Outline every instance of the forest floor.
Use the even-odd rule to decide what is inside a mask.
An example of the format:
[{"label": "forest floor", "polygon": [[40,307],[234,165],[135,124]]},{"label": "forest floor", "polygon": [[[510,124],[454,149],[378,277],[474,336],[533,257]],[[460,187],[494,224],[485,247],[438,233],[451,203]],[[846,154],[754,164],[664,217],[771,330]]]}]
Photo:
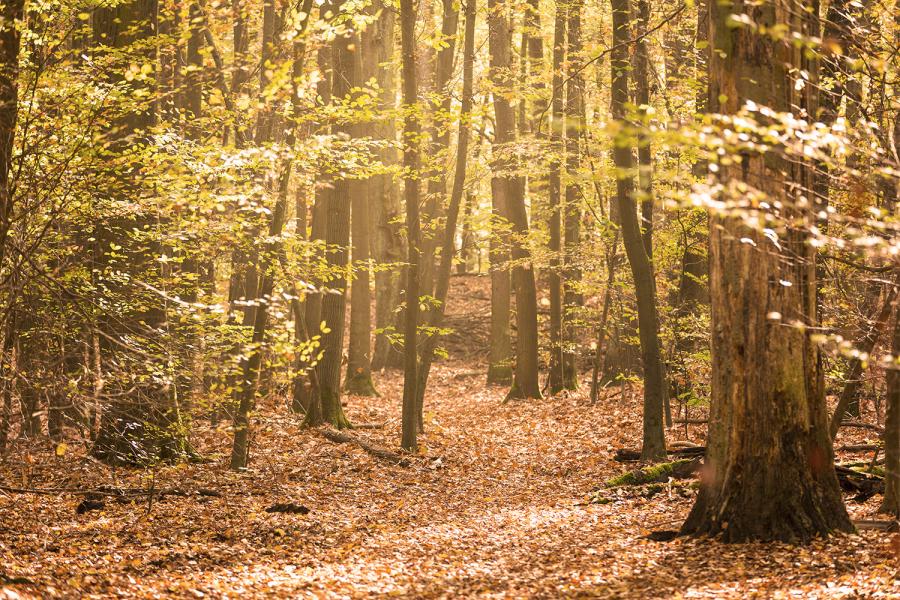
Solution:
[{"label": "forest floor", "polygon": [[[654,530],[677,529],[694,500],[670,489],[648,498],[626,492],[607,492],[609,504],[589,504],[589,494],[607,479],[632,468],[612,460],[616,448],[639,448],[639,394],[625,401],[612,393],[591,406],[585,389],[571,395],[534,402],[502,403],[504,388],[485,387],[482,355],[487,301],[476,278],[456,278],[452,298],[467,298],[451,317],[457,326],[472,326],[450,341],[479,351],[451,353],[451,359],[436,365],[429,390],[421,452],[403,465],[373,456],[354,444],[329,442],[320,431],[305,430],[271,400],[255,418],[250,470],[238,475],[227,470],[228,430],[200,429],[195,442],[212,463],[179,465],[144,471],[106,468],[87,456],[87,447],[73,440],[61,457],[48,442],[33,444],[27,458],[0,462],[0,560],[0,598],[301,597],[339,598],[389,596],[420,598],[490,597],[709,598],[782,597],[900,597],[900,567],[893,534],[869,530],[797,547],[780,544],[725,545],[707,540],[650,541],[643,536]],[[379,398],[347,398],[346,409],[352,422],[384,425],[352,431],[352,436],[383,448],[397,449],[402,378],[397,372],[378,376]],[[75,514],[83,495],[18,493],[10,487],[96,489],[102,485],[159,490],[154,497],[106,498],[101,509]],[[880,496],[861,504],[847,503],[855,518],[872,518]],[[294,503],[310,509],[308,514],[269,513],[265,509],[277,503]],[[689,434],[701,444],[703,431],[694,426]],[[683,428],[670,433],[671,439],[686,439]]]}]

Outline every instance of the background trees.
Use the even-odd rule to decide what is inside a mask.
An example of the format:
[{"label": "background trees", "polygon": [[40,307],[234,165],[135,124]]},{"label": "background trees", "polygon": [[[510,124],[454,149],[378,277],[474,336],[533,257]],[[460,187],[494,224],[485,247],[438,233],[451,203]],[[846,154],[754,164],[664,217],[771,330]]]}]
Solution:
[{"label": "background trees", "polygon": [[[895,4],[772,2],[759,7],[733,4],[512,0],[437,3],[339,2],[127,0],[108,7],[85,2],[5,2],[0,13],[0,397],[0,441],[81,435],[107,462],[145,465],[196,457],[193,440],[225,437],[206,421],[230,427],[232,468],[252,466],[255,414],[260,404],[288,405],[309,426],[352,427],[343,409],[380,390],[383,370],[404,367],[403,405],[397,404],[399,446],[413,451],[426,433],[430,369],[447,355],[447,343],[463,339],[507,400],[579,402],[588,371],[594,400],[616,393],[623,408],[642,398],[642,459],[663,460],[669,439],[710,416],[710,473],[686,532],[722,532],[726,513],[729,537],[802,538],[847,526],[832,472],[831,438],[848,418],[891,429],[884,442],[890,473],[898,459],[892,342],[880,333],[894,330],[898,115]],[[443,317],[449,305],[454,259],[476,278],[490,278],[490,331]],[[762,499],[785,499],[766,519],[747,517]],[[790,503],[804,494],[817,499],[798,507]]]}]

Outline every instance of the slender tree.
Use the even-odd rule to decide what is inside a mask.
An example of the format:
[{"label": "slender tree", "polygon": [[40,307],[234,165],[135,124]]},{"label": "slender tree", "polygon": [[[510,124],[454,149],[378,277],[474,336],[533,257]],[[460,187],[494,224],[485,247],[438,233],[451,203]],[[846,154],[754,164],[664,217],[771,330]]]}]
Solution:
[{"label": "slender tree", "polygon": [[550,152],[551,156],[549,180],[549,249],[551,253],[549,267],[550,337],[549,388],[551,394],[555,395],[565,388],[563,379],[563,300],[561,264],[562,244],[562,209],[561,205],[563,153],[562,135],[565,128],[564,101],[561,89],[563,85],[563,62],[565,58],[566,45],[567,7],[563,2],[557,2],[554,29],[552,72],[552,88],[550,134]]},{"label": "slender tree", "polygon": [[[506,385],[512,383],[512,347],[510,334],[511,282],[508,266],[509,256],[509,238],[504,220],[508,209],[510,187],[509,178],[500,174],[507,167],[502,155],[501,140],[497,131],[493,140],[494,154],[491,178],[491,206],[492,222],[489,252],[491,280],[491,326],[489,360],[487,379],[488,384]],[[490,56],[489,79],[499,88],[510,85],[505,83],[510,77],[510,25],[505,12],[505,4],[493,0],[488,3],[489,48]],[[504,122],[503,135],[509,136],[509,125]],[[498,94],[495,90],[492,95],[496,104]]]},{"label": "slender tree", "polygon": [[[441,248],[440,262],[437,274],[435,295],[438,305],[429,314],[429,325],[433,330],[441,326],[447,303],[454,251],[454,241],[460,209],[465,189],[471,114],[473,103],[473,81],[474,77],[476,0],[467,0],[465,4],[465,32],[463,62],[463,86],[455,167],[453,182]],[[421,355],[421,363],[418,370],[417,411],[420,421],[423,413],[424,398],[428,379],[438,339],[436,335],[431,335],[425,339]]]},{"label": "slender tree", "polygon": [[576,311],[583,301],[578,287],[581,279],[581,271],[578,266],[577,251],[580,243],[582,212],[581,208],[582,194],[578,173],[582,160],[580,139],[582,139],[585,124],[584,103],[584,87],[581,32],[581,14],[584,0],[571,0],[568,10],[567,39],[567,73],[565,115],[565,148],[567,176],[563,209],[564,217],[564,240],[563,257],[564,289],[562,343],[562,357],[563,363],[562,384],[565,389],[574,390],[578,389],[578,370],[574,323]]},{"label": "slender tree", "polygon": [[416,15],[413,0],[400,0],[402,70],[402,95],[405,112],[404,123],[404,189],[408,246],[408,258],[405,294],[406,302],[404,330],[404,382],[402,412],[402,432],[401,447],[409,451],[415,451],[417,447],[417,416],[416,411],[417,384],[417,333],[419,306],[419,247],[420,241],[419,204],[419,183],[417,177],[420,162],[418,140],[420,128],[416,111],[418,93],[416,75],[415,22]]},{"label": "slender tree", "polygon": [[634,195],[633,173],[634,169],[633,151],[627,126],[627,105],[629,97],[628,75],[630,68],[628,57],[629,25],[630,17],[629,0],[613,0],[613,49],[611,55],[612,81],[611,112],[621,129],[614,141],[613,155],[617,171],[617,202],[624,246],[631,267],[637,301],[640,341],[643,364],[644,390],[642,459],[647,460],[664,459],[666,455],[663,422],[663,410],[665,386],[658,331],[658,319],[653,265],[642,242]]},{"label": "slender tree", "polygon": [[537,305],[534,272],[527,244],[527,239],[529,228],[522,183],[512,172],[517,162],[510,156],[515,138],[515,115],[505,90],[511,89],[512,81],[509,75],[511,70],[509,21],[500,11],[500,6],[496,0],[489,3],[489,48],[491,56],[490,75],[496,90],[493,96],[495,119],[495,168],[501,173],[492,184],[503,199],[498,203],[505,211],[504,216],[511,226],[511,256],[514,262],[513,274],[516,296],[516,323],[517,327],[516,360],[512,386],[507,398],[541,398],[538,374]]}]

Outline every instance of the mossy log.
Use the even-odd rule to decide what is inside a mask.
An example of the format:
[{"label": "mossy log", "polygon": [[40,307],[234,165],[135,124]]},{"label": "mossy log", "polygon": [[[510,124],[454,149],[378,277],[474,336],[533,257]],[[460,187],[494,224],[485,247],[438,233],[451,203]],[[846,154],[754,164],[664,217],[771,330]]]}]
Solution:
[{"label": "mossy log", "polygon": [[605,485],[610,488],[615,487],[638,485],[653,483],[666,483],[670,478],[677,479],[684,479],[692,477],[699,469],[702,462],[701,458],[691,458],[656,464],[629,472],[612,478],[606,481]]}]

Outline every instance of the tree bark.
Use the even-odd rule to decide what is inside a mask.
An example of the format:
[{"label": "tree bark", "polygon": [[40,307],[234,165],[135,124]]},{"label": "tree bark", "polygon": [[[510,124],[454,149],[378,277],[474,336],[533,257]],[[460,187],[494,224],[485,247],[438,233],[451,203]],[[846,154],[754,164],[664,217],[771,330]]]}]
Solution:
[{"label": "tree bark", "polygon": [[896,516],[900,515],[900,311],[897,310],[896,294],[893,301],[894,322],[891,339],[891,354],[893,359],[886,372],[886,391],[885,396],[886,411],[884,440],[885,452],[885,488],[882,505],[878,511]]},{"label": "tree bark", "polygon": [[[470,133],[469,121],[473,103],[474,41],[476,16],[475,7],[476,0],[466,0],[465,9],[465,32],[463,62],[463,86],[456,159],[453,183],[442,243],[440,263],[437,274],[435,295],[438,305],[429,312],[429,327],[435,329],[441,326],[447,303],[454,251],[454,241],[461,204],[464,192]],[[435,333],[425,339],[421,355],[421,363],[418,368],[417,401],[417,414],[421,419],[424,403],[424,396],[438,338]]]},{"label": "tree bark", "polygon": [[417,105],[417,94],[415,36],[415,9],[413,0],[400,0],[403,104],[406,112],[404,123],[403,160],[405,172],[404,189],[408,246],[407,277],[405,293],[406,302],[404,332],[404,382],[402,412],[402,427],[401,448],[411,452],[417,449],[417,352],[416,344],[419,306],[419,246],[420,242],[419,203],[419,184],[418,179],[420,166],[418,138],[420,129],[415,109]]},{"label": "tree bark", "polygon": [[629,36],[629,0],[613,0],[613,50],[611,54],[612,84],[611,113],[622,130],[614,141],[614,160],[617,171],[617,201],[624,245],[631,268],[637,301],[639,334],[643,364],[644,393],[643,412],[643,440],[642,455],[645,460],[665,459],[665,441],[663,425],[663,414],[665,386],[658,331],[659,326],[656,300],[655,277],[652,263],[643,244],[634,196],[632,147],[628,141],[626,105],[629,97],[628,84],[629,65],[627,47]]},{"label": "tree bark", "polygon": [[[765,193],[781,211],[770,215],[778,219],[777,243],[736,216],[713,215],[710,231],[712,362],[711,409],[706,473],[695,505],[682,528],[684,534],[721,536],[728,543],[752,540],[804,542],[833,531],[852,531],[835,474],[823,392],[819,376],[821,366],[818,347],[808,336],[805,328],[816,325],[816,284],[815,251],[795,222],[814,223],[811,204],[798,198],[809,187],[809,166],[790,163],[772,150],[762,155],[745,151],[739,162],[718,166],[722,183],[733,192],[742,184]],[[815,64],[790,42],[790,37],[775,39],[750,26],[729,27],[731,13],[746,13],[753,22],[772,27],[779,23],[802,35],[817,35],[811,3],[776,2],[754,5],[710,2],[710,98],[712,110],[733,115],[748,100],[776,111],[791,111],[800,106],[815,115],[811,86],[794,86],[797,70],[815,71]]]},{"label": "tree bark", "polygon": [[[350,427],[341,405],[341,364],[345,326],[348,250],[350,239],[350,213],[353,185],[351,180],[344,177],[336,177],[332,182],[332,189],[326,197],[327,224],[325,234],[327,263],[335,274],[327,286],[336,292],[325,294],[322,302],[321,315],[326,327],[322,340],[322,358],[317,366],[318,392],[322,422],[330,423],[338,429]],[[331,96],[333,100],[347,98],[360,83],[361,70],[358,34],[348,22],[346,29],[334,39],[332,46],[333,70]],[[357,125],[339,124],[333,127],[334,132],[353,138],[357,133]],[[343,0],[331,4],[332,14],[339,16],[344,6]],[[307,414],[306,422],[311,425],[319,425],[311,417],[312,412]]]},{"label": "tree bark", "polygon": [[[516,294],[516,321],[517,327],[516,360],[512,386],[506,399],[527,398],[540,398],[538,359],[537,308],[534,272],[527,247],[528,219],[521,182],[512,172],[515,168],[515,159],[509,158],[515,138],[515,115],[507,95],[503,93],[494,93],[495,131],[495,151],[494,168],[502,173],[496,177],[496,184],[504,199],[500,204],[506,211],[504,216],[512,227],[511,252],[514,261],[513,278]],[[498,0],[492,0],[489,4],[489,48],[491,56],[490,73],[491,80],[500,92],[511,89],[512,82],[509,76],[511,66],[509,21],[499,12]]]},{"label": "tree bark", "polygon": [[565,142],[567,181],[565,187],[564,212],[564,244],[562,257],[564,278],[563,327],[562,331],[563,387],[569,390],[578,390],[578,369],[575,333],[576,310],[584,303],[579,287],[581,280],[581,270],[578,264],[578,249],[580,242],[582,192],[577,172],[582,162],[580,141],[585,127],[584,100],[584,80],[581,71],[582,67],[581,14],[584,0],[574,0],[569,4],[567,32],[567,74],[565,114],[566,120]]},{"label": "tree bark", "polygon": [[[397,265],[404,261],[404,250],[398,224],[401,213],[400,199],[393,174],[378,174],[369,179],[370,215],[374,229],[371,236],[373,258],[380,265],[393,265],[390,269],[381,268],[375,274],[375,323],[376,333],[372,358],[372,370],[401,365],[400,352],[393,348],[390,339],[390,330],[398,324],[402,270]],[[386,166],[397,165],[397,150],[392,146],[396,139],[394,119],[390,112],[396,105],[395,71],[393,63],[394,51],[395,11],[378,1],[372,7],[381,11],[377,19],[361,33],[363,74],[364,82],[374,77],[381,92],[378,104],[380,112],[372,128],[373,137],[391,143],[377,150],[378,160]]]},{"label": "tree bark", "polygon": [[566,51],[566,6],[558,3],[556,9],[552,58],[552,89],[550,130],[549,201],[550,218],[549,223],[549,240],[550,260],[549,269],[550,333],[549,389],[551,395],[556,395],[564,389],[563,326],[563,299],[561,261],[562,247],[561,180],[563,144],[562,137],[567,116],[563,112],[563,63]]},{"label": "tree bark", "polygon": [[[500,173],[508,167],[502,157],[501,138],[494,132],[491,185],[492,214],[489,255],[491,272],[491,331],[489,361],[487,379],[488,384],[506,385],[512,383],[512,347],[510,335],[511,281],[508,265],[509,257],[509,239],[503,222],[508,210],[511,180]],[[488,19],[490,63],[489,77],[494,85],[501,88],[510,77],[510,26],[504,11],[505,5],[496,0],[488,2]],[[492,93],[494,103],[503,102],[496,93]],[[504,135],[509,136],[509,125],[505,124]],[[511,111],[507,100],[506,107]]]}]

